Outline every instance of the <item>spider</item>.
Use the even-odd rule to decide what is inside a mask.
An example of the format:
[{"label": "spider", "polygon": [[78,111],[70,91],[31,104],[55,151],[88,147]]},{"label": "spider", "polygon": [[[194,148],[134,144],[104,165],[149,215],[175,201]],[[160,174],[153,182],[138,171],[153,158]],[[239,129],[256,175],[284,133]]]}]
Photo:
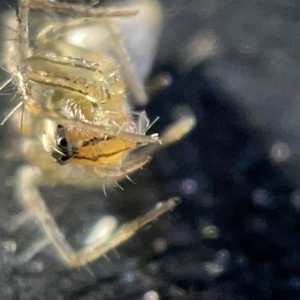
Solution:
[{"label": "spider", "polygon": [[[11,224],[11,229],[15,230],[28,220],[34,220],[43,234],[43,238],[34,244],[24,253],[17,256],[16,261],[22,265],[47,246],[53,246],[60,260],[70,268],[84,266],[100,257],[130,238],[142,227],[175,207],[179,199],[175,197],[159,203],[147,213],[126,224],[118,227],[116,219],[108,216],[101,220],[82,248],[76,251],[70,246],[48,209],[39,190],[40,187],[50,185],[71,185],[85,189],[100,188],[110,181],[117,182],[148,163],[152,154],[159,149],[179,140],[193,128],[195,121],[192,115],[184,116],[165,129],[160,139],[158,134],[145,135],[151,125],[145,111],[134,112],[132,106],[134,101],[138,106],[147,103],[147,95],[143,83],[150,69],[155,50],[155,39],[145,38],[146,31],[157,35],[161,19],[160,7],[155,0],[145,0],[124,2],[125,8],[66,3],[47,0],[18,0],[17,19],[9,19],[8,25],[16,30],[16,38],[7,44],[3,57],[3,64],[11,75],[2,88],[11,83],[15,86],[20,102],[5,119],[5,121],[13,114],[12,122],[19,122],[20,109],[24,110],[21,134],[25,137],[22,148],[24,156],[30,164],[19,168],[16,175],[16,188],[17,196],[25,212],[15,216]],[[36,16],[30,24],[30,14],[40,12],[50,13],[52,23]]]}]

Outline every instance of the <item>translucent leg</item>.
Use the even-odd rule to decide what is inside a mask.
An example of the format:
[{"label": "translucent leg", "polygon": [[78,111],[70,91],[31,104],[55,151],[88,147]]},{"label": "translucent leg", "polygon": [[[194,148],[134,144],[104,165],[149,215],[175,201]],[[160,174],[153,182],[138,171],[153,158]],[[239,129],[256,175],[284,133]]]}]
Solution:
[{"label": "translucent leg", "polygon": [[105,244],[101,245],[97,245],[83,248],[72,257],[67,263],[72,267],[77,267],[88,263],[94,260],[103,255],[112,249],[113,249],[131,237],[141,228],[147,224],[151,222],[157,218],[161,215],[173,209],[179,202],[179,198],[171,198],[164,202],[159,203],[145,215],[134,220],[120,227],[109,239]]},{"label": "translucent leg", "polygon": [[19,199],[26,210],[31,212],[39,227],[44,234],[44,238],[34,244],[22,254],[19,257],[17,261],[24,262],[30,259],[44,247],[48,245],[54,246],[59,257],[65,264],[72,268],[86,265],[86,264],[95,260],[117,246],[124,242],[137,232],[140,228],[144,226],[176,206],[178,202],[178,198],[172,198],[164,202],[159,203],[145,215],[134,220],[122,226],[109,236],[105,243],[99,243],[95,242],[87,245],[77,252],[73,250],[66,240],[64,235],[59,229],[54,219],[45,204],[38,190],[38,186],[45,182],[49,182],[50,178],[44,178],[45,174],[41,173],[40,169],[29,166],[25,166],[20,169],[18,175],[18,181],[17,190]]},{"label": "translucent leg", "polygon": [[135,9],[126,9],[113,7],[101,8],[97,8],[91,5],[76,4],[72,4],[63,2],[57,2],[49,0],[18,0],[18,9],[29,9],[41,11],[50,10],[59,13],[69,15],[74,13],[80,15],[87,17],[101,18],[102,17],[122,17],[136,15],[139,11]]},{"label": "translucent leg", "polygon": [[35,255],[41,251],[47,246],[52,243],[51,242],[48,238],[47,238],[43,238],[45,239],[41,239],[35,242],[27,249],[20,255],[17,258],[17,264],[24,264],[30,261]]},{"label": "translucent leg", "polygon": [[6,226],[8,231],[10,232],[14,232],[15,231],[25,223],[33,218],[32,213],[26,210],[25,210],[14,216],[10,219]]}]

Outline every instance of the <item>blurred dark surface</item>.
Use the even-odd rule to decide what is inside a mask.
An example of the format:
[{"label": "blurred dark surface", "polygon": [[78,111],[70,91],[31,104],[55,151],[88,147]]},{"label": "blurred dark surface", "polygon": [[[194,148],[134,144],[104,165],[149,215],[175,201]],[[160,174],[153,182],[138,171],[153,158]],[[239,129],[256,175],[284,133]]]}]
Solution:
[{"label": "blurred dark surface", "polygon": [[[161,299],[229,300],[264,299],[300,299],[300,222],[299,161],[297,154],[299,140],[297,129],[290,133],[289,128],[297,128],[297,100],[300,72],[298,52],[300,42],[296,30],[299,26],[299,3],[295,1],[196,1],[164,0],[166,23],[158,58],[153,74],[169,73],[173,79],[171,85],[154,96],[147,108],[150,117],[161,116],[152,130],[159,132],[185,109],[191,109],[198,118],[197,128],[179,143],[157,153],[150,164],[131,178],[138,183],[122,182],[125,191],[113,190],[106,201],[101,191],[67,190],[53,187],[44,191],[47,201],[63,231],[77,248],[84,229],[105,209],[124,222],[142,213],[161,199],[176,195],[182,198],[181,205],[143,230],[134,238],[86,268],[70,271],[66,269],[48,252],[39,253],[27,266],[11,266],[6,251],[2,251],[0,279],[0,299],[51,299],[85,300],[96,299],[131,299],[156,300],[156,291]],[[0,172],[2,200],[0,216],[2,220],[19,211],[14,200],[12,182],[14,172],[22,160],[16,157],[8,160],[3,153]],[[189,47],[189,41],[199,30],[217,41],[217,48],[207,52],[204,59],[197,56],[189,60],[194,43]],[[27,245],[37,233],[32,225],[10,235],[1,226],[0,233],[2,242],[15,241],[19,247]],[[4,153],[15,144],[11,129],[1,127],[1,147]],[[293,121],[287,125],[282,123],[282,116]],[[289,149],[289,156],[279,156],[284,149]]]}]

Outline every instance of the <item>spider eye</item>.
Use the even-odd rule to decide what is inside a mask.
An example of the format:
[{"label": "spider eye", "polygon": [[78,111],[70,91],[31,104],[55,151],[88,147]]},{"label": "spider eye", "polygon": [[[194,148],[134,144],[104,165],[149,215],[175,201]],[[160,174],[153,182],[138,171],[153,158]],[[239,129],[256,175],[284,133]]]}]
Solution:
[{"label": "spider eye", "polygon": [[66,138],[59,138],[57,141],[58,146],[64,148],[68,147],[67,146],[67,142]]}]

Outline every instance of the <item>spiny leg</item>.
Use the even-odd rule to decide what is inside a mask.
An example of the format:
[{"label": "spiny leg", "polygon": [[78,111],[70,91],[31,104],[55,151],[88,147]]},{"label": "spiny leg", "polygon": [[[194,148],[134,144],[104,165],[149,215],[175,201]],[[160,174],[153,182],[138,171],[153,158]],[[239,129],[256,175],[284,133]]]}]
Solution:
[{"label": "spiny leg", "polygon": [[[27,211],[31,212],[44,234],[44,238],[36,243],[26,251],[20,255],[17,261],[19,263],[23,263],[30,259],[45,246],[50,245],[54,246],[61,260],[70,267],[76,267],[83,266],[108,252],[124,242],[137,232],[140,228],[144,226],[176,206],[178,202],[178,198],[172,198],[164,202],[159,203],[145,215],[134,220],[122,226],[109,236],[105,243],[103,243],[103,238],[99,236],[99,241],[93,238],[93,243],[87,245],[77,252],[73,250],[66,240],[63,234],[59,229],[54,219],[45,204],[38,190],[39,185],[55,183],[58,181],[63,184],[62,178],[63,176],[61,171],[56,175],[54,171],[49,178],[45,174],[44,175],[38,167],[24,166],[19,170],[18,175],[17,193],[22,204]],[[69,178],[68,184],[72,183],[80,186],[82,182],[86,187],[94,186],[97,181],[92,178],[92,182],[84,181],[75,182]]]}]

